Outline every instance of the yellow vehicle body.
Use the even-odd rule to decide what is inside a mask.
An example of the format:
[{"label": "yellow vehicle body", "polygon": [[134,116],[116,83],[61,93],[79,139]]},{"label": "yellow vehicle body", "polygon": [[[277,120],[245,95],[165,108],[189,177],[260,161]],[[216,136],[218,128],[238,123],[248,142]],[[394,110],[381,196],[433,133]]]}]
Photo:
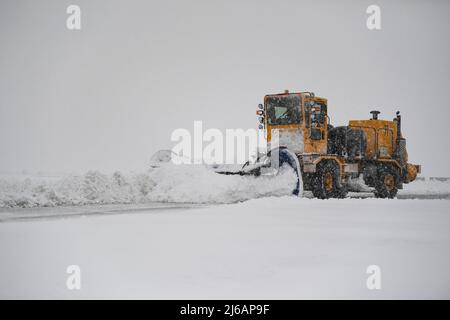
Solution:
[{"label": "yellow vehicle body", "polygon": [[283,93],[264,96],[264,106],[260,105],[262,118],[260,122],[264,124],[267,142],[271,146],[275,130],[279,136],[279,147],[293,150],[299,161],[305,189],[310,190],[319,198],[340,197],[344,194],[349,178],[363,175],[364,179],[369,186],[375,187],[376,191],[380,197],[393,197],[403,184],[414,181],[420,170],[420,166],[407,163],[408,157],[406,150],[406,142],[401,133],[401,119],[399,114],[391,121],[378,119],[379,111],[372,111],[372,118],[360,120],[350,120],[347,126],[335,127],[331,126],[327,108],[328,102],[325,98],[317,97],[312,93],[308,92],[290,93],[286,91]]},{"label": "yellow vehicle body", "polygon": [[391,159],[395,152],[395,143],[397,140],[397,126],[395,122],[392,121],[368,119],[370,120],[349,120],[349,127],[363,130],[367,138],[367,144],[366,155],[368,158]]}]

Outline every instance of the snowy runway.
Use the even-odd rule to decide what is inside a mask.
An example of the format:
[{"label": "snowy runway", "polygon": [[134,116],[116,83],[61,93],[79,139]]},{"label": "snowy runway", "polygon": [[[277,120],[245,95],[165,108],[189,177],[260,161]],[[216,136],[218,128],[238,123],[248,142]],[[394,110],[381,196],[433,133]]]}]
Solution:
[{"label": "snowy runway", "polygon": [[[81,213],[70,219],[49,219],[9,221],[0,224],[0,298],[184,298],[188,299],[203,298],[288,298],[450,298],[450,202],[446,200],[391,200],[369,199],[320,200],[291,197],[258,199],[236,204],[185,208],[181,206],[135,207],[135,211],[113,206],[104,210],[107,214],[97,214],[87,217]],[[66,268],[70,265],[80,265],[82,290],[72,291],[66,288]],[[377,265],[382,269],[382,290],[368,290],[366,285],[368,265]],[[52,208],[57,212],[72,209]]]}]

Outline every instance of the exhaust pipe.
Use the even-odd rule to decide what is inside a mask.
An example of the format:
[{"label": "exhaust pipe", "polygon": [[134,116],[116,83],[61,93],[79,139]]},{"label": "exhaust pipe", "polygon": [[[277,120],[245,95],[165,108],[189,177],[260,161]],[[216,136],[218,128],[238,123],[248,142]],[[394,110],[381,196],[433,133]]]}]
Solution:
[{"label": "exhaust pipe", "polygon": [[396,114],[396,119],[395,119],[397,123],[397,140],[401,138],[402,137],[401,132],[401,118],[400,111],[397,111]]},{"label": "exhaust pipe", "polygon": [[406,142],[406,139],[403,138],[401,132],[401,118],[400,111],[396,111],[396,118],[392,119],[396,122],[397,126],[397,141],[396,152],[397,158],[399,161],[402,167],[405,167],[407,164]]},{"label": "exhaust pipe", "polygon": [[378,114],[380,114],[380,111],[374,110],[369,112],[372,114],[372,120],[378,120]]}]

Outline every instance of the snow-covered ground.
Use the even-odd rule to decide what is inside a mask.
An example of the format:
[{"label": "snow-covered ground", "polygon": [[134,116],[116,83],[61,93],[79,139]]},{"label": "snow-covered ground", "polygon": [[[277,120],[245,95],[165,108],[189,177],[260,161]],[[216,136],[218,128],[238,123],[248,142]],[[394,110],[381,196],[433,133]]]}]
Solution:
[{"label": "snow-covered ground", "polygon": [[289,195],[295,187],[296,181],[292,170],[284,170],[275,178],[217,174],[210,168],[200,165],[174,165],[169,163],[142,173],[125,174],[118,172],[111,174],[104,174],[98,171],[90,171],[83,175],[51,176],[38,176],[34,175],[16,176],[0,176],[0,208],[72,206],[99,204],[139,204],[157,202],[186,203],[232,203],[261,197]]},{"label": "snow-covered ground", "polygon": [[[399,192],[398,199],[389,200],[375,199],[366,187],[356,181],[354,187],[366,193],[350,193],[348,199],[311,200],[307,191],[303,197],[288,196],[296,183],[292,172],[286,171],[275,177],[248,177],[220,175],[205,167],[162,165],[140,174],[108,174],[92,171],[82,175],[57,176],[33,175],[0,177],[0,298],[174,298],[178,299],[305,298],[450,298],[450,200],[416,200],[421,199],[450,199],[450,182],[429,179],[412,183]],[[66,268],[70,265],[80,265],[82,272],[82,288],[78,292],[66,289]],[[373,291],[366,288],[368,265],[379,265],[382,273],[382,289]]]},{"label": "snow-covered ground", "polygon": [[[47,219],[5,222],[0,224],[0,298],[178,298],[182,299],[301,298],[450,298],[450,202],[446,200],[396,200],[364,199],[320,200],[285,196],[256,199],[241,203],[185,209],[179,208],[129,211],[124,206],[119,214],[81,216],[69,219]],[[81,269],[81,290],[70,291],[66,287],[66,268],[70,265],[79,265]],[[381,290],[368,290],[366,285],[368,265],[378,265],[381,269]]]}]

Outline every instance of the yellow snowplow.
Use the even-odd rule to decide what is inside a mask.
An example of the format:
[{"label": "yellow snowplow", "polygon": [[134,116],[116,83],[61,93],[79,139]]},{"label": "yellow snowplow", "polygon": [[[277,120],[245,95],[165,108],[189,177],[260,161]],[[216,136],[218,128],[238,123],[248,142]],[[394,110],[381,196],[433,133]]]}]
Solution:
[{"label": "yellow snowplow", "polygon": [[[304,190],[310,190],[315,197],[323,199],[328,198],[341,198],[346,196],[350,179],[362,176],[366,185],[374,188],[376,196],[382,198],[393,198],[405,183],[413,182],[421,170],[421,166],[408,163],[408,155],[406,149],[406,141],[401,132],[401,117],[398,111],[395,118],[391,121],[378,119],[380,111],[371,111],[372,116],[365,120],[350,120],[347,126],[333,127],[329,121],[327,99],[315,96],[313,92],[304,92],[290,93],[286,91],[283,93],[264,96],[264,104],[260,104],[257,113],[260,118],[260,129],[264,129],[269,149],[274,149],[273,136],[277,137],[276,146],[280,164],[289,164],[302,178]],[[243,170],[238,174],[258,174],[259,167],[250,172]],[[298,186],[292,193],[298,194],[299,190]]]}]

